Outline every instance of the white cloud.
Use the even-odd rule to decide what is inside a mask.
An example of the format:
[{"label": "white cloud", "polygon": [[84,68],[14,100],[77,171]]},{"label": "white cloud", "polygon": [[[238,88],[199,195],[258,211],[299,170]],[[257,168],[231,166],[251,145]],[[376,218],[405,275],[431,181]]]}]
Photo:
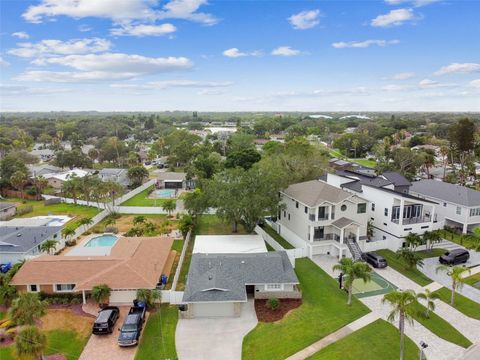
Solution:
[{"label": "white cloud", "polygon": [[138,37],[151,36],[162,36],[170,34],[176,31],[177,29],[174,25],[167,23],[159,25],[150,25],[144,24],[132,25],[128,24],[115,28],[111,29],[111,34],[117,36],[134,36]]},{"label": "white cloud", "polygon": [[29,37],[28,33],[22,31],[20,32],[15,32],[11,34],[11,36],[16,37],[20,39],[29,39],[30,35]]},{"label": "white cloud", "polygon": [[393,45],[398,44],[401,42],[398,40],[366,40],[364,41],[339,42],[333,43],[332,42],[332,47],[340,49],[341,48],[367,48],[373,45],[384,47],[388,45]]},{"label": "white cloud", "polygon": [[311,10],[302,11],[296,14],[291,15],[288,20],[294,29],[298,29],[303,30],[313,28],[319,24],[319,19],[320,11],[317,9]]},{"label": "white cloud", "polygon": [[477,79],[472,81],[468,84],[471,86],[475,88],[479,88],[480,90],[480,79]]},{"label": "white cloud", "polygon": [[23,97],[26,95],[50,95],[54,94],[71,92],[71,89],[53,88],[32,88],[24,86],[14,85],[0,85],[0,95],[5,96],[19,96]]},{"label": "white cloud", "polygon": [[78,30],[81,32],[88,32],[92,30],[92,29],[89,25],[85,24],[82,24],[78,26]]},{"label": "white cloud", "polygon": [[457,84],[453,84],[439,83],[439,82],[428,79],[424,79],[419,82],[419,87],[423,89],[434,88],[440,88],[455,87],[456,85]]},{"label": "white cloud", "polygon": [[300,55],[300,50],[294,49],[292,47],[288,46],[281,46],[272,50],[271,54],[275,56],[283,56],[287,57]]},{"label": "white cloud", "polygon": [[7,50],[9,54],[24,58],[44,57],[60,55],[81,54],[100,52],[106,51],[110,49],[112,44],[108,40],[99,38],[87,38],[83,39],[73,39],[68,41],[54,40],[43,40],[37,43],[26,42],[17,44],[18,47],[13,49]]},{"label": "white cloud", "polygon": [[27,71],[17,76],[16,80],[25,81],[78,82],[85,82],[132,79],[146,75],[169,72],[189,70],[193,65],[188,58],[182,57],[155,58],[138,55],[134,55],[119,53],[105,53],[103,54],[73,55],[62,57],[45,58],[35,63],[45,65],[50,64],[66,66],[78,71],[73,72],[51,71]]},{"label": "white cloud", "polygon": [[225,92],[224,90],[214,89],[203,89],[199,91],[196,93],[199,95],[215,96],[213,95],[221,95],[225,94]]},{"label": "white cloud", "polygon": [[415,73],[413,72],[401,72],[403,73],[398,73],[393,75],[392,78],[394,80],[407,80],[412,78],[415,77]]},{"label": "white cloud", "polygon": [[53,18],[59,16],[67,16],[75,18],[96,17],[112,19],[115,23],[127,23],[134,20],[145,21],[153,21],[157,19],[182,19],[199,22],[208,25],[214,24],[219,21],[213,15],[205,13],[197,12],[201,5],[207,4],[207,0],[171,0],[164,5],[161,10],[158,10],[159,0],[42,0],[40,4],[36,5],[31,5],[22,15],[25,20],[34,23],[40,23],[49,18]]},{"label": "white cloud", "polygon": [[397,26],[402,24],[407,21],[415,19],[415,15],[412,9],[398,9],[392,10],[386,14],[377,16],[376,18],[371,20],[371,26],[378,27],[382,27]]},{"label": "white cloud", "polygon": [[480,71],[480,63],[453,63],[443,67],[442,68],[433,74],[438,75],[443,75],[453,73],[467,73],[476,72]]},{"label": "white cloud", "polygon": [[113,84],[109,85],[113,88],[132,89],[138,89],[149,90],[158,89],[181,88],[220,88],[227,87],[233,85],[233,82],[227,81],[222,82],[208,81],[184,80],[165,80],[161,81],[154,81],[139,85],[140,84]]},{"label": "white cloud", "polygon": [[9,66],[10,64],[10,63],[3,59],[3,57],[0,57],[0,66]]},{"label": "white cloud", "polygon": [[222,54],[227,57],[233,58],[249,56],[262,56],[263,54],[263,52],[259,50],[257,50],[250,52],[243,52],[241,51],[237,48],[231,48],[226,50],[222,52]]}]

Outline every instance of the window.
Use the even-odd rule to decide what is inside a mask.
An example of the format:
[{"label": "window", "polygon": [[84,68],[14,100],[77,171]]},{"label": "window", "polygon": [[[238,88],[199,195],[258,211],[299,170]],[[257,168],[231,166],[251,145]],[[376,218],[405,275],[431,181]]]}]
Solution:
[{"label": "window", "polygon": [[448,204],[444,202],[443,205],[443,207],[446,207],[447,205]]},{"label": "window", "polygon": [[297,210],[299,208],[299,204],[297,200],[296,205]]},{"label": "window", "polygon": [[367,204],[365,203],[361,203],[363,204],[358,204],[357,207],[357,213],[360,214],[366,213]]},{"label": "window", "polygon": [[283,212],[283,217],[286,217],[286,211]]},{"label": "window", "polygon": [[371,210],[374,211],[375,211],[375,205],[373,202],[371,205]]},{"label": "window", "polygon": [[283,290],[283,284],[266,284],[265,286],[266,290],[275,291],[279,291]]},{"label": "window", "polygon": [[307,215],[308,212],[308,207],[305,206],[304,211]]},{"label": "window", "polygon": [[327,218],[326,211],[326,207],[319,207],[318,210],[318,219],[320,220],[325,219]]},{"label": "window", "polygon": [[456,209],[456,213],[457,215],[461,215],[461,207],[457,206]]},{"label": "window", "polygon": [[288,214],[288,219],[290,222],[290,214]]},{"label": "window", "polygon": [[341,210],[342,212],[346,211],[347,207],[344,203],[342,206],[341,204]]},{"label": "window", "polygon": [[56,292],[71,292],[75,286],[75,284],[55,284],[55,286],[54,288]]},{"label": "window", "polygon": [[32,284],[27,286],[28,292],[39,292],[39,286],[35,284]]},{"label": "window", "polygon": [[384,215],[387,216],[388,216],[388,208],[385,208],[384,211]]}]

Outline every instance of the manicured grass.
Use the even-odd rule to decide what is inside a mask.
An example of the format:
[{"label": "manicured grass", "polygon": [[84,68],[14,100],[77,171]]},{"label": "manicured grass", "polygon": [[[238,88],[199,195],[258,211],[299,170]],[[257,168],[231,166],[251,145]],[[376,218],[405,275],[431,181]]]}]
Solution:
[{"label": "manicured grass", "polygon": [[351,307],[346,304],[347,297],[346,293],[338,288],[338,283],[316,265],[308,258],[296,259],[296,266],[295,271],[301,284],[303,303],[300,307],[294,310],[281,320],[274,323],[260,323],[243,339],[243,351],[242,358],[250,360],[255,359],[284,359],[369,312],[368,308],[354,297]]},{"label": "manicured grass", "polygon": [[[458,293],[455,293],[455,308],[459,311],[468,316],[475,319],[480,320],[480,304],[474,301],[469,299]],[[444,287],[434,292],[439,294],[441,300],[450,305],[451,290]]]},{"label": "manicured grass", "polygon": [[351,158],[350,157],[349,161],[359,164],[366,167],[375,168],[376,164],[377,163],[373,160],[371,160],[360,158],[355,158],[357,159]]},{"label": "manicured grass", "polygon": [[162,205],[167,199],[149,199],[148,196],[153,190],[153,186],[151,186],[128,200],[122,203],[121,206],[137,206],[152,207],[156,206],[157,207],[161,207]]},{"label": "manicured grass", "polygon": [[16,359],[13,355],[13,346],[15,345],[11,345],[7,347],[0,347],[0,359],[3,360],[16,360]]},{"label": "manicured grass", "polygon": [[416,311],[422,313],[414,316],[415,320],[421,324],[439,337],[465,348],[469,347],[472,343],[466,338],[455,328],[442,318],[435,313],[430,311],[429,314],[429,318],[424,317],[421,315],[426,313],[426,307],[419,303],[414,307]]},{"label": "manicured grass", "polygon": [[[384,320],[379,319],[372,323],[324,348],[312,356],[307,360],[374,360],[397,359],[399,355],[400,347],[400,333],[396,327]],[[404,360],[414,360],[418,359],[418,348],[414,342],[409,338],[405,336]]]},{"label": "manicured grass", "polygon": [[276,241],[285,249],[294,249],[294,246],[293,246],[279,234],[270,226],[268,224],[264,224],[263,226],[262,224],[262,229],[266,232]]},{"label": "manicured grass", "polygon": [[375,252],[382,256],[387,260],[388,266],[392,267],[395,270],[399,272],[413,281],[422,286],[425,286],[433,282],[420,271],[416,268],[408,269],[403,259],[397,257],[393,251],[385,249],[380,250],[376,250]]},{"label": "manicured grass", "polygon": [[142,338],[139,344],[135,360],[143,360],[168,359],[173,360],[178,359],[175,344],[175,332],[178,319],[178,307],[166,304],[162,304],[160,308],[157,312],[151,313],[147,321]]},{"label": "manicured grass", "polygon": [[467,284],[469,285],[477,288],[480,289],[480,273],[476,273],[476,274],[470,276],[465,279],[466,283]]},{"label": "manicured grass", "polygon": [[268,251],[275,251],[275,249],[270,246],[266,241],[265,244],[265,245]]},{"label": "manicured grass", "polygon": [[182,240],[175,240],[173,241],[172,250],[176,250],[179,253],[181,253],[183,247],[184,241]]},{"label": "manicured grass", "polygon": [[430,251],[426,250],[418,251],[417,252],[421,257],[425,259],[425,258],[438,257],[444,254],[448,250],[441,248],[434,248]]},{"label": "manicured grass", "polygon": [[6,313],[7,312],[4,312],[0,311],[0,319],[1,321],[4,317],[5,319]]},{"label": "manicured grass", "polygon": [[[218,216],[214,215],[202,215],[198,218],[195,233],[198,235],[227,235],[232,234],[232,224],[224,222]],[[242,224],[238,224],[237,234],[247,234]]]}]

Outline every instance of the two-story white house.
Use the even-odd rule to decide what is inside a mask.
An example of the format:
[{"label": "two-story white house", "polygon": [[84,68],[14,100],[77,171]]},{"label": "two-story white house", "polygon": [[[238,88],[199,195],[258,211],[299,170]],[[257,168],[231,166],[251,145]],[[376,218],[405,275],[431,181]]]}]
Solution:
[{"label": "two-story white house", "polygon": [[388,173],[387,176],[382,175],[378,176],[361,174],[350,171],[345,171],[334,174],[327,174],[327,183],[362,197],[370,203],[367,212],[368,219],[373,229],[373,234],[368,242],[359,242],[362,251],[370,251],[383,248],[388,248],[395,251],[404,245],[406,236],[411,233],[421,235],[427,231],[438,229],[441,225],[437,220],[435,208],[436,203],[432,201],[409,194],[410,183],[404,177],[397,173]]},{"label": "two-story white house", "polygon": [[447,183],[435,180],[423,180],[412,183],[410,193],[422,198],[436,202],[435,208],[439,222],[443,222],[444,225],[460,229],[465,234],[480,226],[480,192],[460,185]]},{"label": "two-story white house", "polygon": [[307,248],[309,256],[320,254],[326,254],[338,257],[350,256],[357,257],[353,244],[366,240],[368,216],[367,211],[368,205],[367,201],[355,194],[348,192],[319,180],[313,180],[291,185],[280,193],[282,206],[276,225],[276,230],[288,241],[296,247]]}]

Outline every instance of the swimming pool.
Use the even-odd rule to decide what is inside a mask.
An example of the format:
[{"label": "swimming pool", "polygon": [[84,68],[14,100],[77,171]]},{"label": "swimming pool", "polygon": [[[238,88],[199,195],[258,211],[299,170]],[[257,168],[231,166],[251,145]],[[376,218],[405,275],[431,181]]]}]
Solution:
[{"label": "swimming pool", "polygon": [[160,189],[158,190],[154,190],[153,193],[154,197],[159,198],[174,198],[176,193],[176,190],[174,189]]},{"label": "swimming pool", "polygon": [[118,237],[113,235],[105,234],[100,236],[94,237],[87,242],[84,246],[85,247],[112,247],[118,239]]}]

